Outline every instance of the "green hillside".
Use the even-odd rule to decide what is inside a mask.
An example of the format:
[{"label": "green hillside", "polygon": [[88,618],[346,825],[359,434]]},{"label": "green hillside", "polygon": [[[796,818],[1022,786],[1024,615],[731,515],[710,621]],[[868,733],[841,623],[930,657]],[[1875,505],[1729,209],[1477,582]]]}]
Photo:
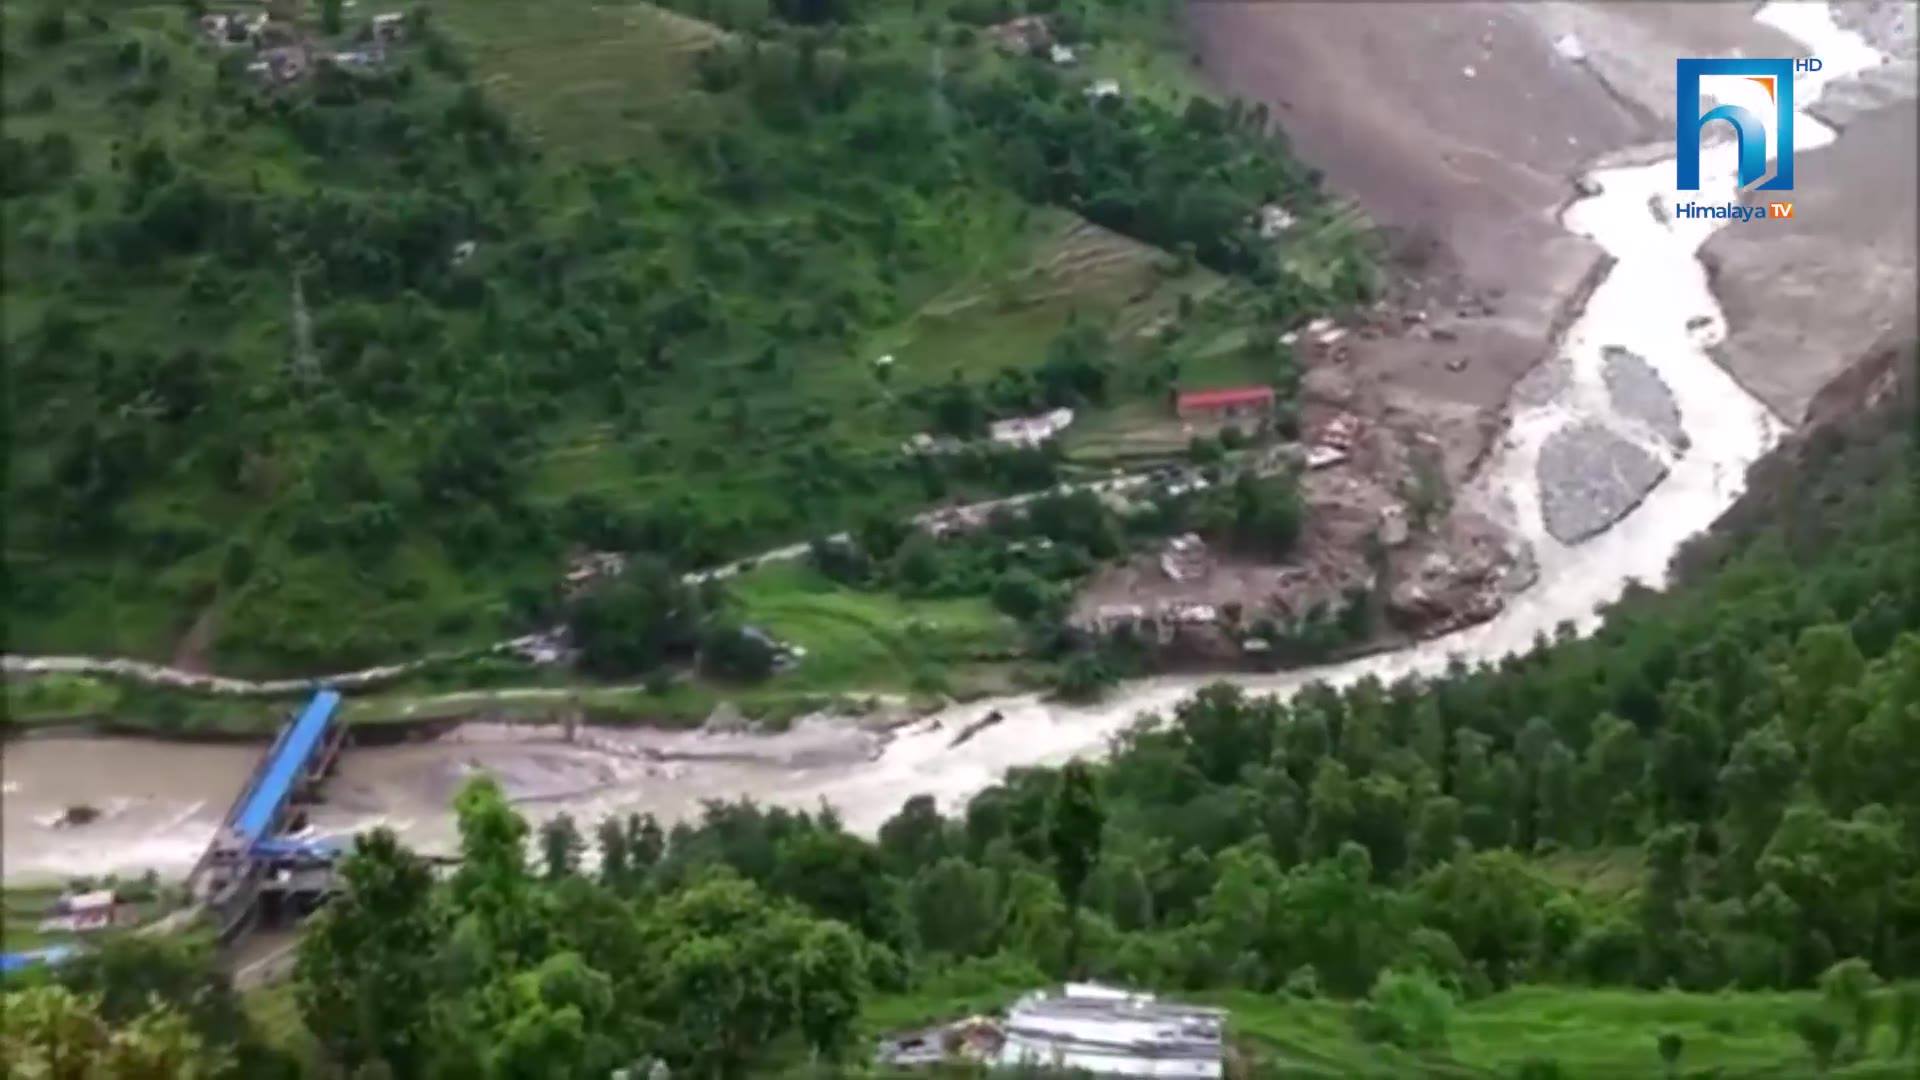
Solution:
[{"label": "green hillside", "polygon": [[[1058,461],[915,462],[897,449],[960,400],[962,426],[1070,400],[1092,415],[1149,411],[1177,378],[1285,380],[1268,342],[1276,331],[1365,288],[1349,231],[1250,111],[1184,102],[1149,63],[1167,4],[1080,5],[1070,12],[1088,55],[1139,71],[1139,96],[1089,102],[1084,73],[1005,53],[943,5],[860,4],[845,23],[800,27],[772,18],[730,31],[642,3],[469,1],[407,11],[403,33],[373,65],[329,64],[326,55],[369,48],[373,9],[289,8],[273,39],[317,58],[297,81],[262,82],[253,45],[214,43],[194,20],[202,5],[43,2],[7,7],[5,314],[12,482],[6,537],[13,650],[176,657],[237,674],[320,671],[494,640],[543,618],[570,547],[650,552],[686,568],[949,498],[1032,487],[1060,473]],[[1253,234],[1252,209],[1277,198],[1308,220],[1284,258]],[[1065,368],[1044,363],[1057,342],[1093,327],[1098,345]]]}]

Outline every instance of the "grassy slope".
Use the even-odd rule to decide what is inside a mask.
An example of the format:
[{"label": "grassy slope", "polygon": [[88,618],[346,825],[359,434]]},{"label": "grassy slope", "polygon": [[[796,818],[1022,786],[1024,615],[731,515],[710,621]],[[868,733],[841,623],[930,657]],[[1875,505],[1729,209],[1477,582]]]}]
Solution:
[{"label": "grassy slope", "polygon": [[670,107],[687,93],[698,53],[724,37],[716,27],[644,4],[602,5],[541,5],[485,0],[450,5],[443,15],[466,44],[484,86],[510,105],[510,113],[526,135],[555,154],[570,160],[614,160],[652,148],[655,129],[647,120],[654,111]]},{"label": "grassy slope", "polygon": [[62,890],[58,886],[31,888],[9,888],[0,893],[0,903],[4,903],[4,925],[0,927],[0,945],[4,945],[4,951],[23,951],[45,947],[65,940],[69,935],[47,934],[39,931],[39,924],[47,907],[57,900]]},{"label": "grassy slope", "polygon": [[[1695,994],[1528,986],[1466,1005],[1456,1013],[1447,1052],[1421,1057],[1370,1047],[1355,1040],[1344,1006],[1325,1002],[1287,1002],[1245,994],[1223,995],[1210,999],[1233,1009],[1236,1029],[1255,1055],[1292,1068],[1282,1075],[1339,1077],[1356,1075],[1507,1076],[1530,1058],[1553,1058],[1569,1079],[1660,1075],[1657,1036],[1670,1030],[1684,1037],[1681,1066],[1686,1076],[1717,1068],[1726,1076],[1787,1078],[1811,1075],[1811,1060],[1789,1025],[1792,1017],[1815,1002],[1813,993]],[[1882,1028],[1873,1050],[1883,1058],[1834,1071],[1839,1076],[1874,1077],[1903,1075],[1891,1060],[1892,1033]]]}]

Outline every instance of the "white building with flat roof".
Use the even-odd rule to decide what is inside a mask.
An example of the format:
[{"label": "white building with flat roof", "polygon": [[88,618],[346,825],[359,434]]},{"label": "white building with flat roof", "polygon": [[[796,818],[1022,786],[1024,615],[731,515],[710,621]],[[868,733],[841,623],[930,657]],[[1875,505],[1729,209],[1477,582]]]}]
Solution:
[{"label": "white building with flat roof", "polygon": [[990,426],[990,434],[993,441],[1007,445],[1036,446],[1052,438],[1072,424],[1075,412],[1068,408],[1058,408],[1043,414],[994,422]]},{"label": "white building with flat roof", "polygon": [[1177,1080],[1217,1080],[1224,1075],[1224,1034],[1227,1012],[1223,1009],[1162,1003],[1153,996],[1096,984],[1067,984],[1060,992],[1034,992],[1018,1001],[1003,1024],[1004,1039],[995,1063],[1001,1067],[1036,1066],[1085,1071],[1099,1077],[1173,1078]]}]

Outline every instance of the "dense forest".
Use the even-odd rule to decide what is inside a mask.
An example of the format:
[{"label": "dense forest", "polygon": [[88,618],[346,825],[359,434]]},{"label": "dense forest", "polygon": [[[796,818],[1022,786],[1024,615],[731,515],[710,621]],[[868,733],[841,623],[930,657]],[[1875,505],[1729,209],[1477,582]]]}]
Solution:
[{"label": "dense forest", "polygon": [[[1594,637],[1543,642],[1527,656],[1422,682],[1310,689],[1288,700],[1256,699],[1219,685],[1127,733],[1104,764],[1016,770],[951,817],[915,796],[870,841],[846,832],[832,814],[715,803],[696,821],[666,827],[646,817],[600,821],[589,836],[564,816],[532,831],[489,780],[475,780],[458,799],[461,865],[444,883],[383,831],[361,837],[347,865],[345,894],[320,914],[302,942],[293,993],[317,1054],[359,1076],[598,1076],[616,1065],[657,1059],[697,1076],[749,1076],[819,1064],[857,1072],[862,1002],[947,985],[1024,987],[1078,975],[1177,992],[1239,988],[1296,1000],[1345,999],[1359,1039],[1416,1052],[1444,1053],[1452,1007],[1527,984],[1739,991],[1818,988],[1790,1022],[1809,1070],[1913,1060],[1920,994],[1920,628],[1920,426],[1910,403],[1793,444],[1728,529],[1697,544],[1672,592],[1624,598]],[[43,1055],[79,1030],[100,1060],[256,1060],[252,1076],[272,1066],[258,1034],[183,990],[132,999],[101,966],[163,945],[124,942],[13,997],[6,1021],[14,1053]],[[1594,859],[1630,868],[1625,888],[1601,888],[1563,871]],[[1515,1061],[1520,1076],[1562,1076],[1551,1059]],[[194,986],[191,956],[158,965]]]},{"label": "dense forest", "polygon": [[[6,533],[14,649],[168,655],[183,639],[237,671],[307,671],[389,660],[422,648],[490,642],[549,616],[565,551],[586,547],[644,554],[680,571],[945,499],[1044,487],[1062,466],[1046,454],[901,455],[899,442],[920,429],[977,435],[987,419],[1069,401],[1084,408],[1165,394],[1171,347],[1064,329],[1056,347],[994,357],[985,368],[933,362],[882,372],[857,355],[872,334],[995,258],[1038,213],[1072,211],[1247,285],[1231,316],[1265,336],[1367,291],[1357,248],[1310,277],[1255,235],[1254,209],[1277,199],[1307,217],[1322,207],[1313,176],[1288,157],[1263,114],[1195,98],[1183,108],[1145,97],[1086,100],[1080,83],[1035,60],[1000,55],[967,24],[939,11],[845,25],[775,9],[763,33],[714,38],[668,106],[633,106],[652,134],[629,155],[605,157],[529,137],[470,59],[501,5],[409,10],[401,35],[372,67],[325,59],[330,49],[370,49],[369,15],[330,8],[283,25],[317,59],[308,77],[280,85],[249,68],[247,48],[207,41],[198,4],[48,2],[7,8],[5,284],[12,506]],[[929,73],[922,29],[961,31],[944,74]],[[1061,13],[1077,34],[1152,4]]]}]

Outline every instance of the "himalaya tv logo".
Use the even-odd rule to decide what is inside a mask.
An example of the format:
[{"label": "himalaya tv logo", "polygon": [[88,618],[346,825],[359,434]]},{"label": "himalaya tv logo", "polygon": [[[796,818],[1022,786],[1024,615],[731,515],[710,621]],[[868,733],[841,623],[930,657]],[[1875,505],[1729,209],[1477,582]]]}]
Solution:
[{"label": "himalaya tv logo", "polygon": [[[1796,71],[1819,72],[1823,62],[1810,58],[1677,59],[1676,144],[1677,188],[1682,191],[1699,191],[1702,140],[1715,122],[1730,124],[1737,141],[1737,171],[1740,191],[1789,191],[1794,187],[1793,78]],[[1675,212],[1682,217],[1723,217],[1741,220],[1790,219],[1794,215],[1792,202],[1776,201],[1766,206],[1679,204]],[[1714,98],[1714,108],[1703,111],[1703,93]],[[1775,167],[1768,172],[1769,158]]]}]

